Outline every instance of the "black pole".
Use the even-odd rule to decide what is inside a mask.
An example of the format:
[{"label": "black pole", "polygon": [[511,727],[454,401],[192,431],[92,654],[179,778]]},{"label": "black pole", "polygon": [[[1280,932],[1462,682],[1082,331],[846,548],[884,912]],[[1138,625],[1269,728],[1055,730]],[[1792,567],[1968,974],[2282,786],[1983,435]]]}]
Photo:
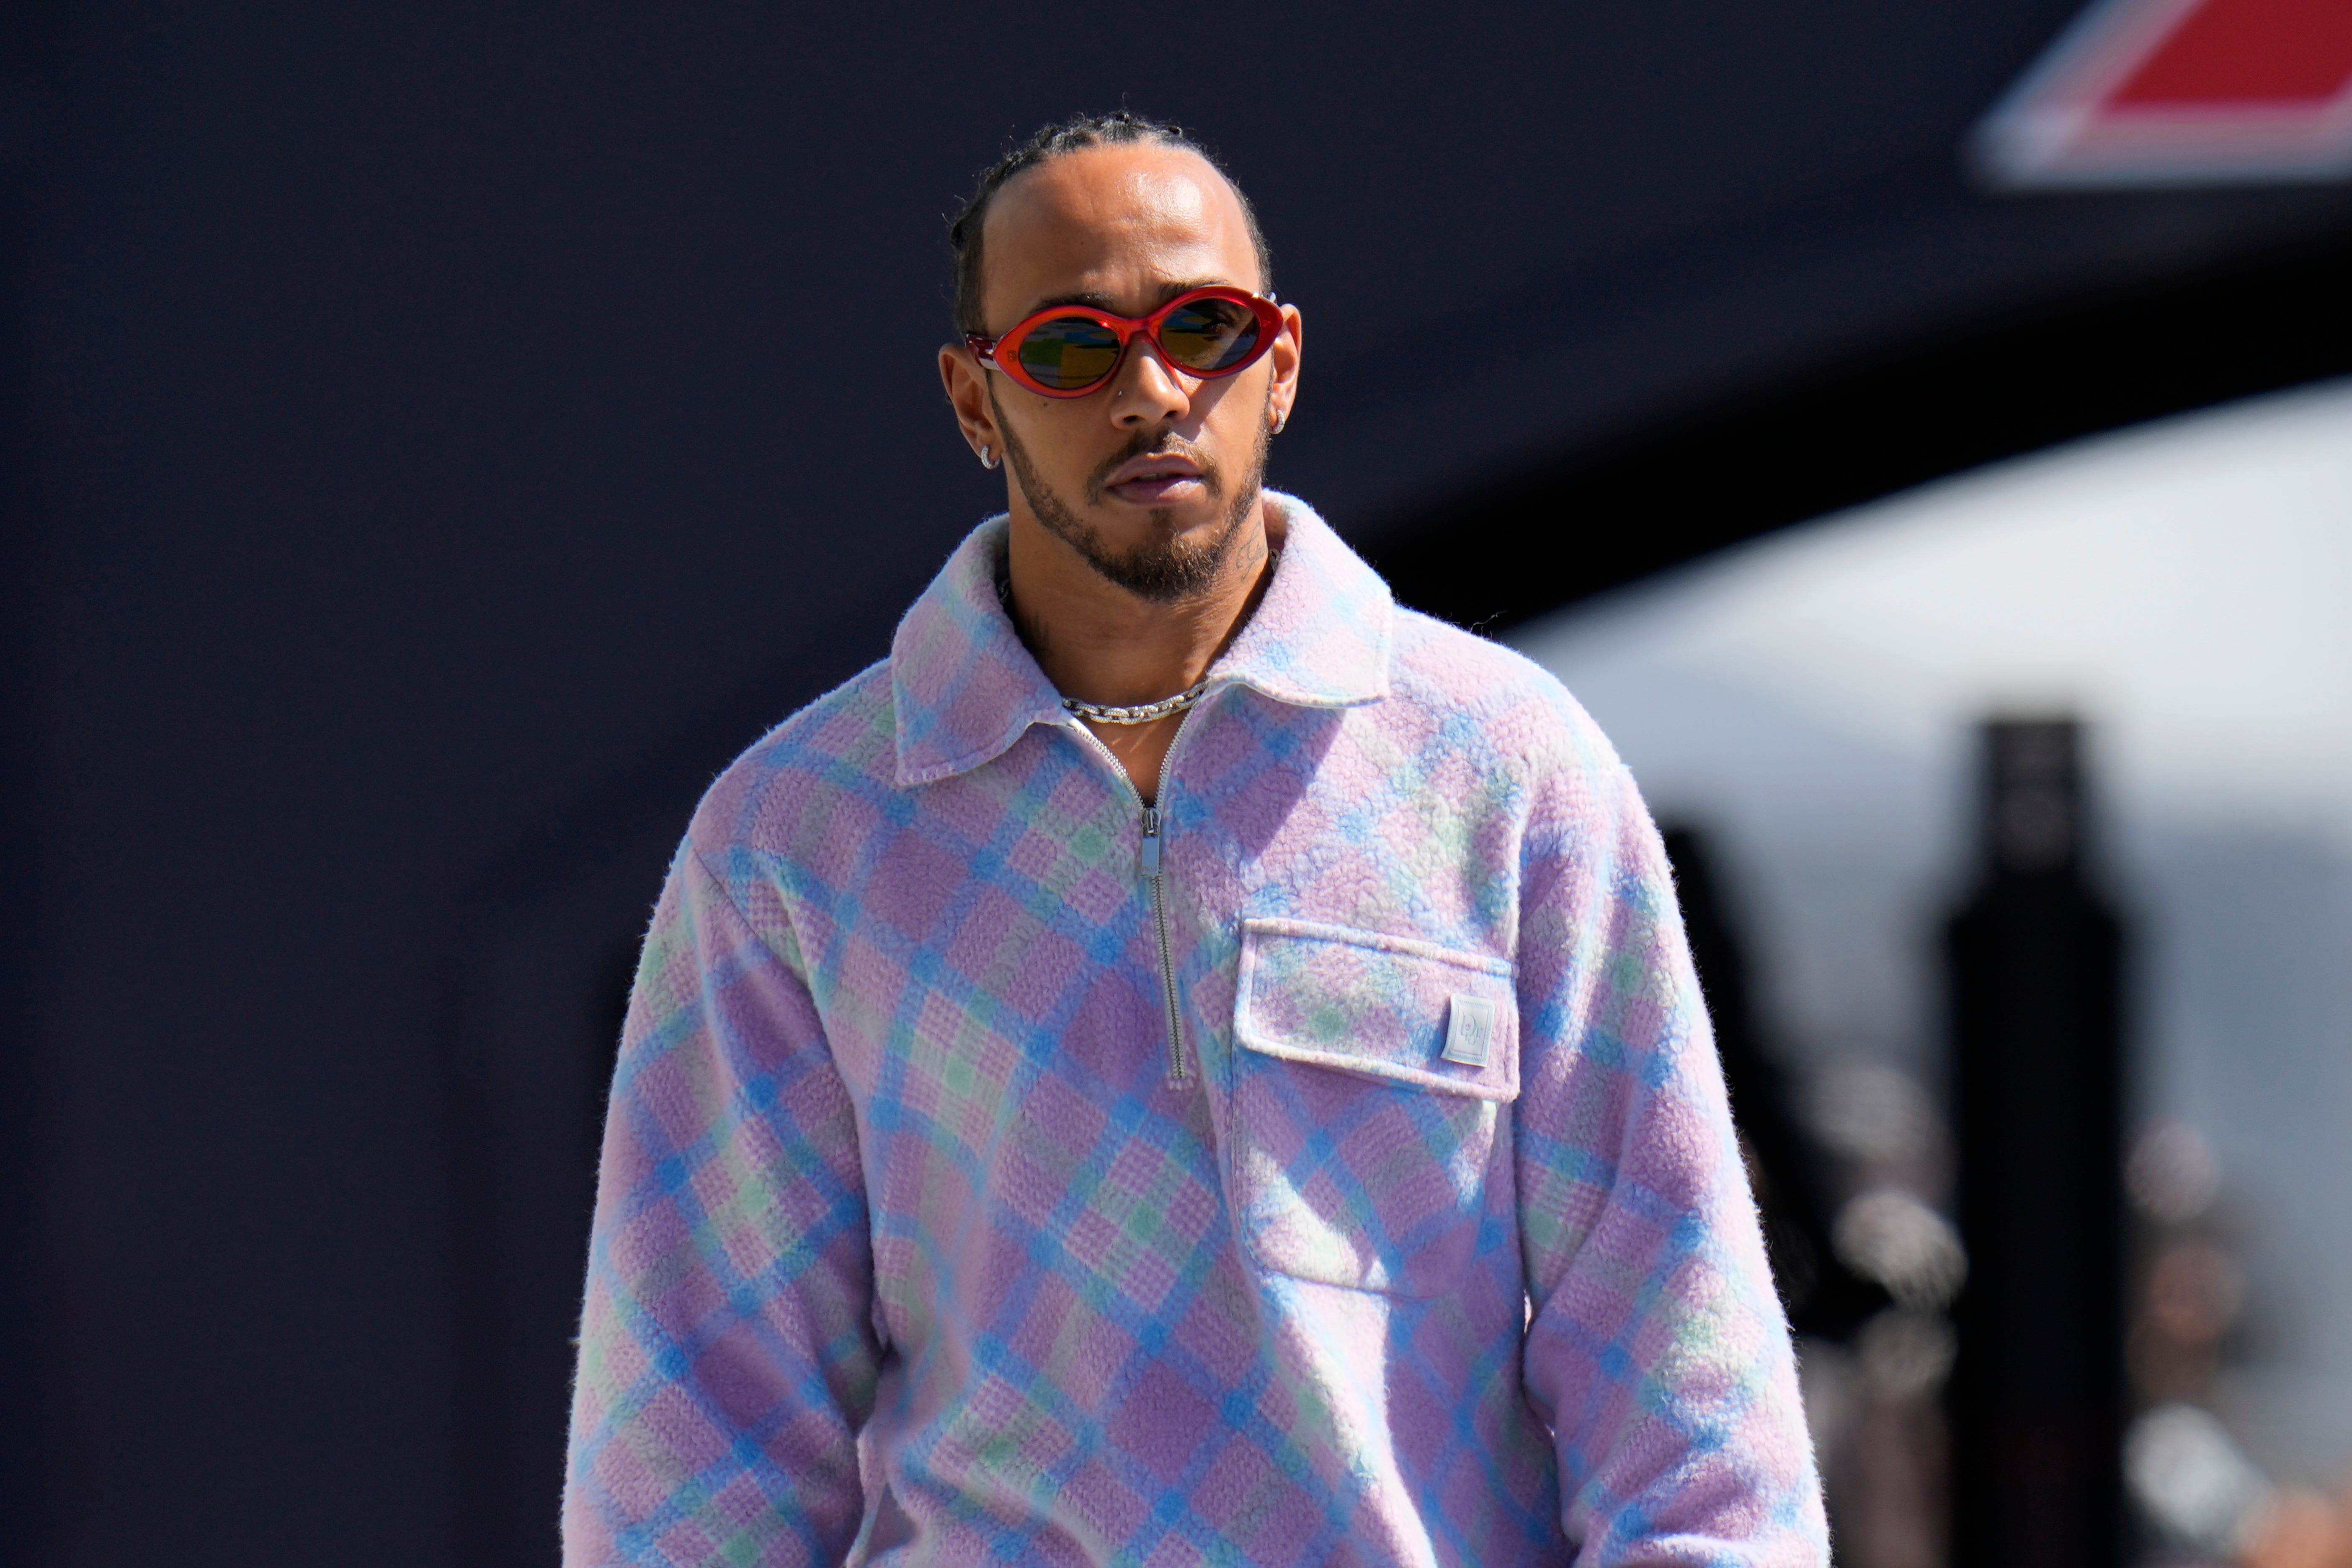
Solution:
[{"label": "black pole", "polygon": [[1949,1389],[1953,1439],[1953,1568],[2117,1568],[2125,1542],[2120,1461],[2124,1407],[2122,1286],[2120,926],[2084,875],[2084,799],[2077,725],[2064,721],[1997,721],[1986,726],[1982,879],[1948,930],[1955,1103],[1960,1157],[1958,1216],[1971,1270],[1956,1314],[1959,1351]]}]

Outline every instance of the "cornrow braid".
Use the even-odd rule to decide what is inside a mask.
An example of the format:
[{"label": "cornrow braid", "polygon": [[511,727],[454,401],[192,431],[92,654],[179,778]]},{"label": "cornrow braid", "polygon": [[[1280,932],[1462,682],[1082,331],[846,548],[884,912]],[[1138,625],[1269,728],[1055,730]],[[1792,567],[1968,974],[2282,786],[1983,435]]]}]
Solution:
[{"label": "cornrow braid", "polygon": [[1261,273],[1261,289],[1272,296],[1271,254],[1251,203],[1215,155],[1175,124],[1121,110],[1103,114],[1077,116],[1043,126],[980,174],[973,193],[949,223],[949,239],[953,258],[954,313],[958,333],[985,331],[982,303],[982,236],[987,211],[1001,188],[1016,175],[1062,154],[1092,147],[1144,142],[1192,153],[1203,159],[1224,178],[1240,203]]}]

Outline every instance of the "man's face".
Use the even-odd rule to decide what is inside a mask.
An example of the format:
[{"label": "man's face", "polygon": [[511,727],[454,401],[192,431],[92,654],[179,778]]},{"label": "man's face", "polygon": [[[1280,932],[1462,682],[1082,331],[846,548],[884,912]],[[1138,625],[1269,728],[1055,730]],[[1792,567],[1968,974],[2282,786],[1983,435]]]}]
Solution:
[{"label": "man's face", "polygon": [[[1195,595],[1213,583],[1256,510],[1268,432],[1277,405],[1286,410],[1299,358],[1297,312],[1286,310],[1286,330],[1268,353],[1243,374],[1204,381],[1173,369],[1139,335],[1109,381],[1080,398],[1045,398],[964,357],[968,377],[943,363],[951,395],[973,444],[994,444],[1012,469],[1015,521],[1035,521],[1107,579],[1147,600],[1170,603]],[[1049,304],[1081,302],[1129,317],[1144,317],[1179,292],[1211,283],[1261,290],[1263,282],[1241,205],[1223,178],[1196,153],[1134,143],[1066,153],[1018,176],[999,193],[985,219],[982,249],[984,329],[995,335]]]}]

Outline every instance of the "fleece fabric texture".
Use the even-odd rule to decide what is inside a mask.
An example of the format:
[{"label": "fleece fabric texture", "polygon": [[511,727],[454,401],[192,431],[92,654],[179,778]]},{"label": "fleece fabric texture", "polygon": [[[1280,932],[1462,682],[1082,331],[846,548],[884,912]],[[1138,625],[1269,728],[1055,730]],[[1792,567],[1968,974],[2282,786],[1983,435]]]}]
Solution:
[{"label": "fleece fabric texture", "polygon": [[899,626],[890,658],[797,714],[740,758],[703,800],[657,905],[631,1003],[602,1152],[562,1521],[569,1568],[706,1564],[1709,1564],[1821,1568],[1825,1523],[1791,1356],[1659,840],[1625,769],[1565,689],[1514,653],[1394,605],[1382,581],[1301,502],[1273,496],[1287,532],[1272,584],[1170,749],[1156,832],[1111,755],[1065,710],[999,603],[1003,519],[972,532]]}]

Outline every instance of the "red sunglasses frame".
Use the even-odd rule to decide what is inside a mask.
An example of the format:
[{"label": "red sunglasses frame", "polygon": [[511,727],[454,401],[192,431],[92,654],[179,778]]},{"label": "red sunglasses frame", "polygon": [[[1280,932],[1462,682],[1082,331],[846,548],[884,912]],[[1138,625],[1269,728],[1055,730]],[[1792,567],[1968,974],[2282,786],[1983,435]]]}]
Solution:
[{"label": "red sunglasses frame", "polygon": [[[1145,318],[1127,318],[1083,305],[1056,305],[1036,311],[995,338],[971,332],[964,341],[982,364],[994,366],[1024,388],[1048,397],[1075,398],[1089,395],[1115,379],[1135,336],[1145,336],[1173,372],[1200,381],[1234,375],[1252,366],[1270,350],[1283,325],[1282,309],[1276,301],[1231,286],[1209,286],[1181,293]],[[1103,376],[1080,387],[1059,390],[1038,382],[1019,365],[1019,347],[1025,336],[1044,322],[1075,316],[1085,319],[1117,335],[1118,351]],[[1159,335],[1163,323],[1176,310],[1207,298],[1240,304],[1252,311],[1259,325],[1258,342],[1244,358],[1233,365],[1211,371],[1192,370],[1171,355]]]}]

